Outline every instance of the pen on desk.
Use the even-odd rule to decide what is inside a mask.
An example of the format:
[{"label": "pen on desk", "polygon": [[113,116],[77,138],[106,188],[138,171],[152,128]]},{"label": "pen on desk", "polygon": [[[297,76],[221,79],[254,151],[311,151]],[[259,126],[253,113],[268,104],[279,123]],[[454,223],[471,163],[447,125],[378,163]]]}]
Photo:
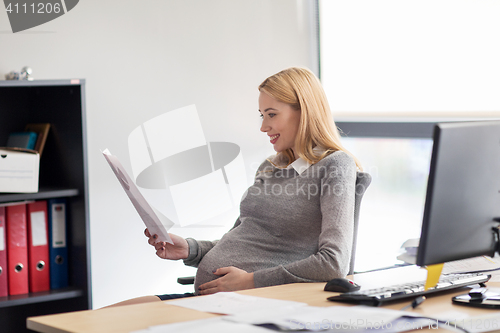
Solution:
[{"label": "pen on desk", "polygon": [[419,305],[426,300],[426,297],[424,296],[420,296],[416,298],[412,301],[412,303],[402,308],[401,311],[403,311],[411,307],[413,309],[417,307]]},{"label": "pen on desk", "polygon": [[495,261],[494,261],[486,256],[483,255],[484,258],[493,263],[496,264]]}]

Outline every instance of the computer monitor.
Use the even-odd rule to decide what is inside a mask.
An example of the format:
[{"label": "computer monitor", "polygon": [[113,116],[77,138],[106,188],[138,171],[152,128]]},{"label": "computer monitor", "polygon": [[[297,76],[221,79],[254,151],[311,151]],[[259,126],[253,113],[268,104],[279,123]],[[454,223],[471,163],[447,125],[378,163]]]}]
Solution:
[{"label": "computer monitor", "polygon": [[461,122],[437,124],[434,129],[433,139],[434,139],[421,234],[416,263],[420,266],[441,263],[483,255],[494,255],[496,248],[496,239],[492,228],[500,224],[493,219],[500,217],[500,121],[481,121],[479,122]]}]

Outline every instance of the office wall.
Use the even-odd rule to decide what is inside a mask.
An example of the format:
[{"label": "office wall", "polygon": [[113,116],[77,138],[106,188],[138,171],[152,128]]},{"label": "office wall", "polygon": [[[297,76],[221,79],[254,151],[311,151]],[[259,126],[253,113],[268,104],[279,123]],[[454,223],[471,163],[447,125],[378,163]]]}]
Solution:
[{"label": "office wall", "polygon": [[[316,62],[310,51],[309,0],[198,0],[133,1],[129,0],[80,1],[74,9],[53,21],[27,31],[11,34],[6,12],[0,10],[0,76],[29,64],[36,79],[86,78],[87,82],[87,111],[93,304],[96,308],[133,297],[152,294],[190,291],[176,284],[176,276],[193,275],[195,270],[183,266],[182,262],[171,262],[158,259],[143,234],[144,226],[100,153],[100,149],[108,148],[119,157],[127,170],[131,172],[127,143],[129,132],[149,119],[186,105],[196,104],[206,141],[225,141],[240,145],[249,183],[259,161],[273,152],[266,135],[259,132],[260,122],[257,109],[258,84],[266,77],[284,68],[295,65],[312,67]],[[207,239],[217,238],[232,225],[236,216],[225,216],[221,226],[200,228],[174,228],[174,232],[184,236]],[[179,124],[185,136],[190,136],[190,123]]]}]

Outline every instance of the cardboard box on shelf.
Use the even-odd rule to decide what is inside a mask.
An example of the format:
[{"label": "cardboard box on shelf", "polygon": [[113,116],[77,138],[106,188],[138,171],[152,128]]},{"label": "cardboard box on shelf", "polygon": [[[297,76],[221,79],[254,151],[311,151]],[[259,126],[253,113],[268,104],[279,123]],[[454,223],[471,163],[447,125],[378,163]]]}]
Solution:
[{"label": "cardboard box on shelf", "polygon": [[34,150],[15,148],[0,147],[0,192],[19,193],[34,193],[38,192],[39,184],[39,165],[40,157],[38,152]]}]

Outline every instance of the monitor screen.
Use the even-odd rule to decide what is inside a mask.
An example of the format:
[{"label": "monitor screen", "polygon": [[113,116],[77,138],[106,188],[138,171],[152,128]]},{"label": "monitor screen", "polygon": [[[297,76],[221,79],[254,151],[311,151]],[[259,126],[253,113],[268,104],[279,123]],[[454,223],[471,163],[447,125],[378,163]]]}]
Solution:
[{"label": "monitor screen", "polygon": [[500,121],[483,121],[479,122],[462,122],[437,124],[434,129],[433,139],[434,139],[419,248],[417,256],[417,265],[421,266],[441,263],[483,255],[493,256],[495,249],[495,235],[491,229],[499,223],[493,219],[500,217]]}]

